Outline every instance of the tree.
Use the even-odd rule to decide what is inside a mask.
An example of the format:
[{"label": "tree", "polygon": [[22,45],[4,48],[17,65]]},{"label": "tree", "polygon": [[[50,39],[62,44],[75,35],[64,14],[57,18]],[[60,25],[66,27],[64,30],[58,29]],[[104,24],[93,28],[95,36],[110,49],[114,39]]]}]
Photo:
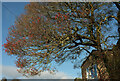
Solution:
[{"label": "tree", "polygon": [[[19,79],[12,79],[12,81],[20,81]],[[7,81],[7,79],[6,78],[3,78],[1,81]],[[8,80],[9,81],[9,80]]]},{"label": "tree", "polygon": [[16,66],[20,68],[18,71],[22,73],[24,73],[24,75],[37,75],[37,74],[46,70],[51,71],[49,72],[54,72],[55,70],[54,66],[51,64],[56,63],[61,64],[67,60],[76,61],[76,60],[81,58],[81,54],[85,51],[89,53],[92,48],[96,49],[101,51],[105,49],[112,48],[113,44],[109,44],[108,38],[110,38],[115,37],[113,38],[119,37],[115,34],[116,35],[108,35],[108,29],[110,29],[108,21],[112,20],[110,19],[112,18],[116,18],[114,19],[118,20],[114,13],[116,12],[115,9],[111,9],[114,7],[113,3],[90,3],[92,2],[87,3],[73,2],[67,2],[61,3],[55,2],[57,3],[32,3],[28,4],[25,8],[26,9],[26,13],[17,18],[14,25],[9,28],[9,35],[7,39],[6,38],[7,42],[8,43],[4,44],[5,50],[8,54],[9,55],[16,55],[17,57]]}]

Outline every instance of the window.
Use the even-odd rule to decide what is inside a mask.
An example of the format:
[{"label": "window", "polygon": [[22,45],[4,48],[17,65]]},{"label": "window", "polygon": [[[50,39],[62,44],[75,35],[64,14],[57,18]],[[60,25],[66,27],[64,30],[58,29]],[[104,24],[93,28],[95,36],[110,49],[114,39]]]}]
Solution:
[{"label": "window", "polygon": [[91,66],[86,69],[87,78],[90,79],[97,79],[97,65],[95,64]]}]

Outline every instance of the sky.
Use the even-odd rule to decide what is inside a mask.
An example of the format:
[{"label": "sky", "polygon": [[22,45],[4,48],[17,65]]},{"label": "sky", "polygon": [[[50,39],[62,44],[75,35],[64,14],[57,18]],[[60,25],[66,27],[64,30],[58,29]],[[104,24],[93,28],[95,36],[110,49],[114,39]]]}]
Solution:
[{"label": "sky", "polygon": [[[6,39],[8,34],[8,28],[12,25],[14,24],[16,17],[20,15],[22,13],[24,13],[25,9],[24,11],[24,7],[26,4],[30,4],[27,2],[3,2],[2,5],[2,44],[6,43]],[[47,78],[46,79],[48,78],[51,79],[49,78],[60,79],[70,79],[78,77],[81,77],[80,72],[81,74],[80,69],[73,69],[73,65],[72,63],[68,61],[69,62],[64,63],[61,65],[57,67],[58,71],[55,75],[52,75],[47,72],[41,73],[43,74],[39,77],[40,76],[32,77],[30,78],[41,78],[39,79],[45,78],[43,79]],[[17,73],[17,67],[15,65],[15,60],[16,60],[15,56],[8,56],[7,53],[6,54],[4,50],[3,49],[5,48],[2,48],[2,63],[0,65],[0,69],[2,65],[2,77],[5,77],[9,79],[16,78],[26,78],[24,77],[19,73]]]}]

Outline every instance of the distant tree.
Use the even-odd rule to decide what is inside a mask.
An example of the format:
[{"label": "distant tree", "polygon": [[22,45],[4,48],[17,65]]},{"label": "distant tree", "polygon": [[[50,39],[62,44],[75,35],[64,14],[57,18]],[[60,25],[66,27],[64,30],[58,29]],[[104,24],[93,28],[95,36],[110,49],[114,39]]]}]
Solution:
[{"label": "distant tree", "polygon": [[[10,81],[21,81],[18,79],[13,79]],[[7,79],[5,78],[3,78],[2,81],[7,81]],[[8,79],[8,81],[9,81],[9,80]]]},{"label": "distant tree", "polygon": [[3,78],[2,81],[7,81],[7,79],[5,78]]},{"label": "distant tree", "polygon": [[18,79],[14,79],[11,81],[21,81]]},{"label": "distant tree", "polygon": [[31,3],[27,5],[26,4],[25,10],[26,8],[26,13],[17,18],[14,25],[9,28],[9,35],[7,39],[7,43],[4,44],[5,50],[8,54],[9,55],[13,55],[17,56],[16,66],[21,68],[17,71],[25,74],[23,75],[36,75],[46,70],[51,72],[51,73],[55,71],[56,70],[53,65],[54,65],[54,63],[62,64],[64,62],[68,60],[75,61],[79,59],[81,59],[81,54],[85,51],[90,54],[90,50],[93,49],[99,50],[101,51],[105,49],[109,49],[113,47],[113,44],[110,44],[111,41],[114,41],[112,39],[108,41],[109,38],[114,38],[116,41],[118,36],[119,35],[115,34],[109,35],[108,32],[110,32],[112,28],[109,24],[111,24],[107,21],[112,21],[111,19],[113,18],[116,20],[112,20],[114,21],[118,21],[118,19],[114,13],[117,13],[116,6],[112,3],[95,3],[91,2],[87,3],[73,2],[66,2],[62,3],[58,2],[54,2],[49,3],[45,2],[41,2],[37,3]]}]

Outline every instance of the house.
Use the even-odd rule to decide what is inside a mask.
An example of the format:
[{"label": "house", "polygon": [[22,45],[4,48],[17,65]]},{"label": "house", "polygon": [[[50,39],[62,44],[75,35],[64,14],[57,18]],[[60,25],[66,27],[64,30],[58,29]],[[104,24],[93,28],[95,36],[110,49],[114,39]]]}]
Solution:
[{"label": "house", "polygon": [[[111,59],[112,59],[113,53],[111,50],[103,51],[101,52],[97,50],[93,50],[91,53],[90,55],[89,53],[89,55],[83,63],[81,67],[82,71],[82,79],[109,79],[109,72],[108,74],[107,70],[105,66],[105,64],[103,60],[104,59],[100,59],[103,58],[103,55],[101,54],[104,54],[104,52],[108,59]],[[97,58],[100,57],[101,57],[101,58]],[[110,60],[107,61],[109,62]]]}]

